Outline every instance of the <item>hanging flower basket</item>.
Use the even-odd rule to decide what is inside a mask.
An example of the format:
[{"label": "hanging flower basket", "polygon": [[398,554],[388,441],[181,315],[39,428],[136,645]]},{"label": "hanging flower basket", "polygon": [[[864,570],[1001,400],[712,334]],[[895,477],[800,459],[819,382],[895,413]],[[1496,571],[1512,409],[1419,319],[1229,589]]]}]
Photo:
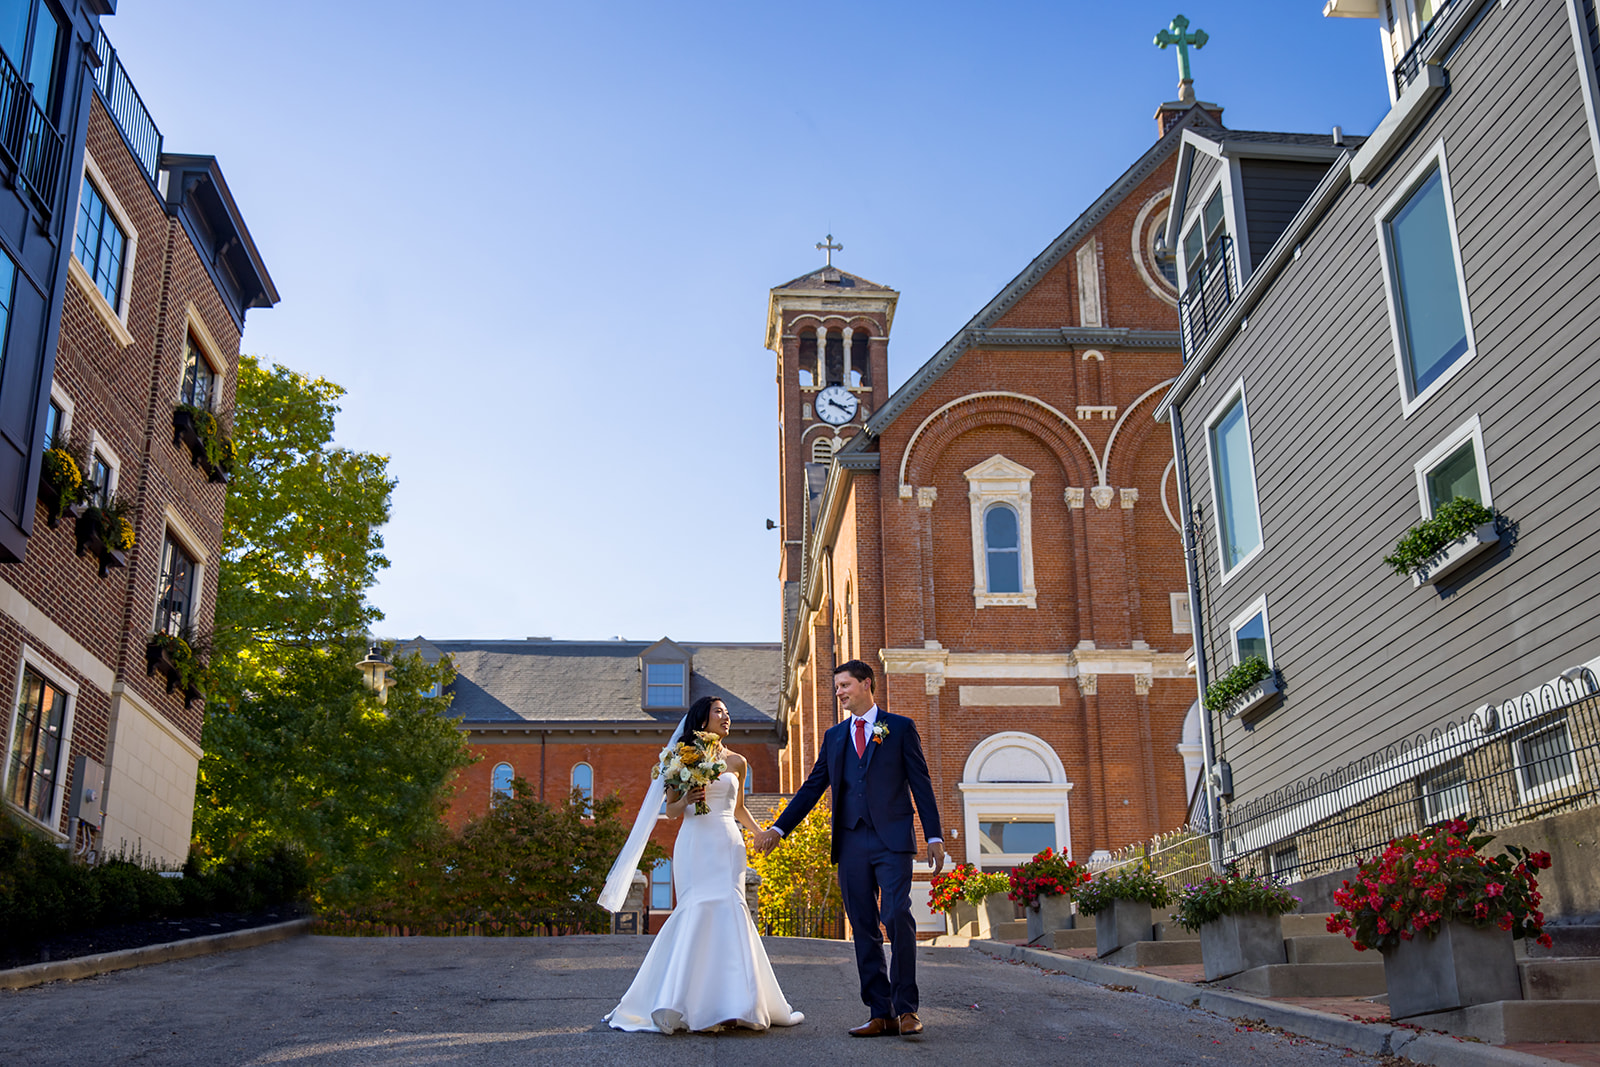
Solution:
[{"label": "hanging flower basket", "polygon": [[110,569],[127,567],[127,553],[136,542],[132,522],[127,517],[127,507],[120,501],[115,500],[102,507],[87,506],[78,514],[75,525],[76,552],[79,557],[88,555],[97,560],[99,577],[106,577]]}]

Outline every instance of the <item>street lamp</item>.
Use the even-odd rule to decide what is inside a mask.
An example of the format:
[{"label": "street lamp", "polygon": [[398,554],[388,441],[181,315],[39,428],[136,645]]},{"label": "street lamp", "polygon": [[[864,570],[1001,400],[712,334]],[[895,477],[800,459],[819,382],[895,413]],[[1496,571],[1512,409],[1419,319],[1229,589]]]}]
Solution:
[{"label": "street lamp", "polygon": [[386,703],[386,674],[392,667],[384,657],[380,646],[375,644],[369,647],[367,658],[357,665],[362,671],[365,684],[376,693],[380,702]]}]

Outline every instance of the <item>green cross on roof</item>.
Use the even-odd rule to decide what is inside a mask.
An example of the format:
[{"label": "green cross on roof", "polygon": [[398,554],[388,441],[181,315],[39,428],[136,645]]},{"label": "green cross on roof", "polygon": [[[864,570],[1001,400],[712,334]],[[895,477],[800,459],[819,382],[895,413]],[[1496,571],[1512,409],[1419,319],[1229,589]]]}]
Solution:
[{"label": "green cross on roof", "polygon": [[1172,21],[1169,27],[1159,32],[1154,39],[1154,43],[1164,50],[1170,45],[1176,45],[1180,78],[1180,83],[1192,82],[1189,60],[1189,46],[1197,50],[1204,47],[1208,39],[1206,31],[1198,29],[1191,34],[1187,32],[1191,22],[1183,15],[1179,13]]}]

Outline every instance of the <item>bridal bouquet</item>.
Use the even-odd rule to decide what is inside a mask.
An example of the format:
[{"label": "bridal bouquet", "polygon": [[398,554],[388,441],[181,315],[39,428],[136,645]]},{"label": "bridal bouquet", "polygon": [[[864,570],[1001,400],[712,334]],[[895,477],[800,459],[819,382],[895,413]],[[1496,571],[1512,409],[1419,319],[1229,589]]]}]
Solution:
[{"label": "bridal bouquet", "polygon": [[[728,769],[721,752],[721,736],[711,731],[696,731],[694,743],[683,742],[669,745],[661,751],[658,764],[652,771],[652,778],[659,778],[667,788],[681,792],[713,782]],[[709,814],[709,807],[703,800],[695,803],[695,814]]]}]

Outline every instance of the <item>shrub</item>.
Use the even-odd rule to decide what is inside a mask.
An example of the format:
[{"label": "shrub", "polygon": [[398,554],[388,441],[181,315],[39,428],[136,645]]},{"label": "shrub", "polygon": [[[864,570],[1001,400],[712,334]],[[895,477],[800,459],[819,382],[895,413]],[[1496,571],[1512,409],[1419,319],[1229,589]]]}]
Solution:
[{"label": "shrub", "polygon": [[1198,883],[1186,885],[1178,892],[1173,918],[1186,929],[1195,930],[1226,915],[1245,914],[1281,915],[1294,911],[1300,900],[1269,876],[1254,873],[1239,874],[1237,867],[1230,866],[1224,874],[1210,876]]},{"label": "shrub", "polygon": [[1089,873],[1085,868],[1048,847],[1027,862],[1010,870],[1010,899],[1026,907],[1035,907],[1041,896],[1072,895],[1077,887],[1091,879]]},{"label": "shrub", "polygon": [[959,903],[963,902],[965,885],[972,875],[978,873],[978,869],[974,864],[965,863],[956,866],[946,873],[935,876],[930,883],[929,905],[933,911],[948,912],[954,910]]},{"label": "shrub", "polygon": [[1550,947],[1534,870],[1550,867],[1550,855],[1507,845],[1507,852],[1491,858],[1481,852],[1494,839],[1487,835],[1474,836],[1477,820],[1454,820],[1393,840],[1381,854],[1360,864],[1355,885],[1346,880],[1333,896],[1341,910],[1328,917],[1327,930],[1347,935],[1358,950],[1391,948],[1422,933],[1435,936],[1445,921],[1458,921],[1481,927],[1496,925],[1516,938],[1533,937],[1543,946]]},{"label": "shrub", "polygon": [[1076,895],[1079,911],[1085,914],[1097,914],[1112,907],[1116,899],[1147,903],[1153,907],[1165,907],[1171,902],[1171,890],[1154,876],[1149,863],[1145,861],[1094,877],[1078,889]]},{"label": "shrub", "polygon": [[1009,893],[1010,884],[1009,877],[1004,874],[976,871],[965,879],[962,894],[966,901],[976,906],[989,896],[1000,893]]}]

